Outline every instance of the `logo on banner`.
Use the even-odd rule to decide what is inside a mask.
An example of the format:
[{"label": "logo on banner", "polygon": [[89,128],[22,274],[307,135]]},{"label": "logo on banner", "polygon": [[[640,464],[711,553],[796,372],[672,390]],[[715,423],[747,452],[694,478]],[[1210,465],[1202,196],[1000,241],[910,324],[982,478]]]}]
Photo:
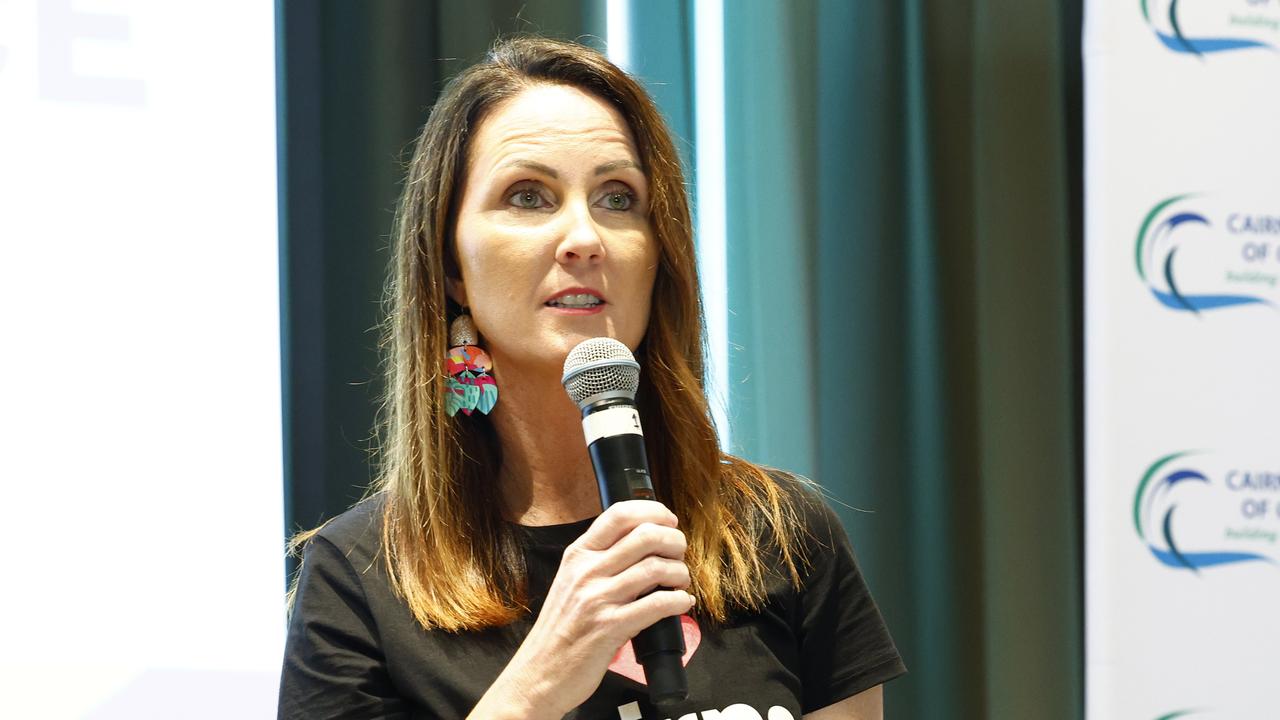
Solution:
[{"label": "logo on banner", "polygon": [[1183,718],[1201,720],[1237,720],[1241,718],[1253,718],[1260,717],[1258,708],[1237,708],[1220,708],[1212,709],[1202,708],[1181,710],[1164,713],[1152,718],[1152,720],[1179,720]]},{"label": "logo on banner", "polygon": [[1280,207],[1270,213],[1213,202],[1209,197],[1184,193],[1164,199],[1151,208],[1142,220],[1135,243],[1134,258],[1138,275],[1157,301],[1170,310],[1195,314],[1248,305],[1265,305],[1274,308],[1280,299]]},{"label": "logo on banner", "polygon": [[1262,48],[1276,50],[1280,37],[1280,4],[1275,0],[1237,0],[1233,2],[1193,3],[1189,5],[1178,0],[1140,0],[1144,18],[1162,44],[1172,52],[1202,56],[1209,54]]},{"label": "logo on banner", "polygon": [[1252,465],[1239,464],[1217,453],[1184,451],[1163,456],[1148,466],[1138,483],[1133,505],[1133,521],[1138,537],[1161,564],[1171,568],[1199,573],[1204,568],[1255,562],[1277,564],[1277,538],[1280,534],[1280,468],[1269,470]]}]

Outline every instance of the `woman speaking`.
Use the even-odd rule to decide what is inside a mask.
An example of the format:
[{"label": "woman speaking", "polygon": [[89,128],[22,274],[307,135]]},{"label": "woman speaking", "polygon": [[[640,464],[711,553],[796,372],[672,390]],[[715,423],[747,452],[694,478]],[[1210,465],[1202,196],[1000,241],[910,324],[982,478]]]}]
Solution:
[{"label": "woman speaking", "polygon": [[[639,84],[594,50],[570,43],[524,37],[505,41],[448,85],[419,137],[398,210],[386,332],[388,386],[379,478],[368,499],[294,542],[304,555],[293,598],[278,707],[281,718],[754,718],[881,718],[881,684],[905,671],[835,515],[807,481],[722,453],[702,387],[704,342],[689,206],[677,153],[658,110]],[[633,351],[642,369],[636,397],[657,499],[620,501],[603,511],[578,409],[560,384],[565,357],[581,340],[612,337]],[[682,701],[653,705],[631,640],[643,629],[672,616],[680,620],[688,693]]]}]

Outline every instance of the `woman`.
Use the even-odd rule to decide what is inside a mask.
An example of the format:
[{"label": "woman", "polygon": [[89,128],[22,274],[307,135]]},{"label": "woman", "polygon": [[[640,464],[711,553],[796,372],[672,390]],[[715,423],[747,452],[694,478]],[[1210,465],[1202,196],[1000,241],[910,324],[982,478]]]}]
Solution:
[{"label": "woman", "polygon": [[[638,84],[592,49],[551,40],[524,38],[499,42],[487,59],[450,82],[418,140],[398,214],[389,297],[387,426],[380,478],[370,498],[295,542],[306,549],[294,596],[281,689],[281,717],[674,718],[679,717],[880,718],[880,683],[905,672],[835,517],[807,484],[720,452],[701,385],[703,340],[689,211],[677,154],[657,109]],[[632,349],[643,368],[637,397],[659,500],[621,502],[602,512],[577,410],[559,383],[564,357],[581,339],[612,336]],[[652,707],[628,640],[638,631],[669,615],[682,617],[689,699],[675,706]]]}]

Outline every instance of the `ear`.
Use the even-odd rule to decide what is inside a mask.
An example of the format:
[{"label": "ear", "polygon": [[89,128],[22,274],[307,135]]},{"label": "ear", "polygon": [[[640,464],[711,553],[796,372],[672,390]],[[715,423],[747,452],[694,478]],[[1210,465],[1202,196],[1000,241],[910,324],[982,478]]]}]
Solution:
[{"label": "ear", "polygon": [[464,308],[469,307],[467,300],[464,283],[461,278],[447,277],[445,279],[446,293],[455,303]]}]

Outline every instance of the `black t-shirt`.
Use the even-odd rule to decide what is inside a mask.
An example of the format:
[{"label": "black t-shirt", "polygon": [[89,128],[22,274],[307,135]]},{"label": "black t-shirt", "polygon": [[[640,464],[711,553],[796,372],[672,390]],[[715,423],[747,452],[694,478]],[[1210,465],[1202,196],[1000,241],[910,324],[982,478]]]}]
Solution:
[{"label": "black t-shirt", "polygon": [[[563,525],[519,528],[527,560],[531,614],[507,626],[460,634],[423,630],[392,591],[379,553],[382,502],[377,497],[364,501],[326,525],[307,546],[287,638],[280,692],[279,717],[288,719],[361,718],[465,718],[502,671],[530,629],[558,567],[563,550],[589,527],[591,519]],[[798,593],[779,572],[767,580],[768,602],[764,610],[718,626],[685,615],[681,618],[686,640],[689,693],[685,702],[658,708],[649,703],[642,672],[623,648],[593,696],[565,717],[606,720],[672,720],[684,717],[787,720],[840,701],[904,673],[905,668],[857,566],[844,531],[830,508],[811,491],[803,490],[811,566]]]}]

